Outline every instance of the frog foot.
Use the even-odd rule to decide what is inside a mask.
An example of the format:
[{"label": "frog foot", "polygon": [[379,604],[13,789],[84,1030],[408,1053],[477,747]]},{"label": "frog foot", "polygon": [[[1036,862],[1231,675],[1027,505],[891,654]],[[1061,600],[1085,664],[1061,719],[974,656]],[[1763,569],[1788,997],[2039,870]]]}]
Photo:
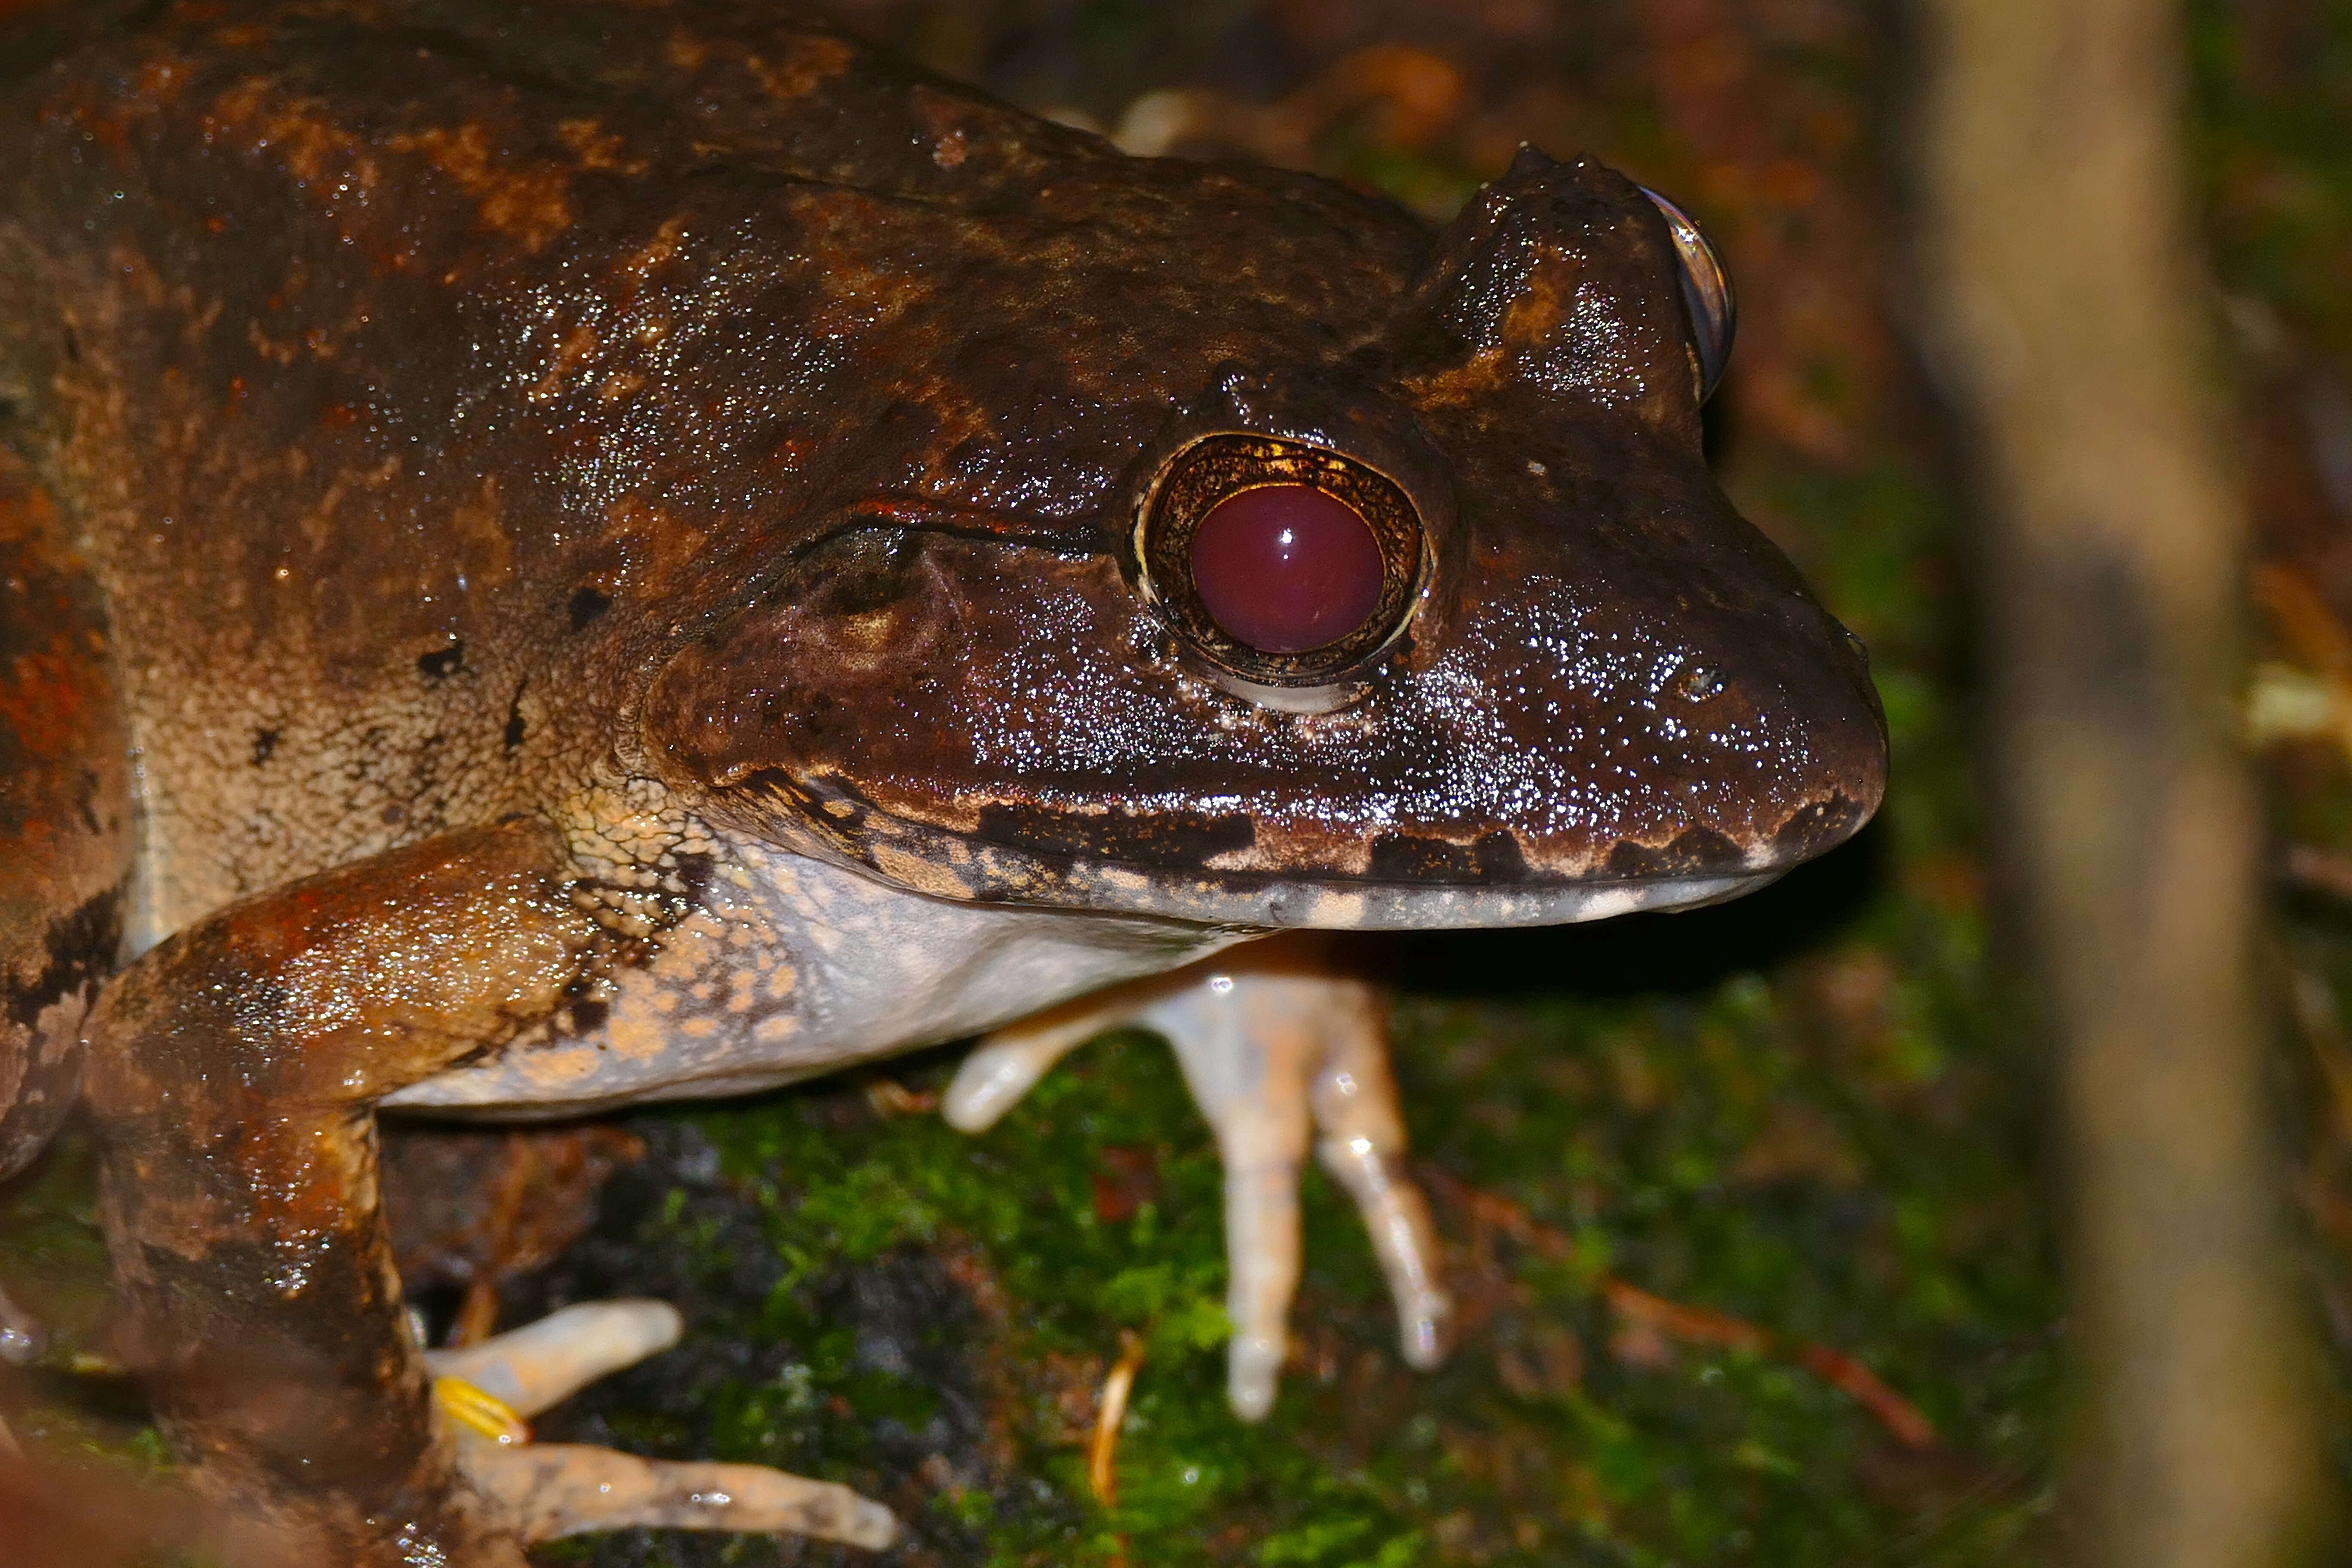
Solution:
[{"label": "frog foot", "polygon": [[438,1420],[454,1436],[459,1469],[513,1533],[528,1543],[581,1533],[643,1527],[751,1532],[787,1532],[880,1550],[896,1543],[899,1529],[890,1510],[846,1488],[749,1464],[656,1461],[593,1446],[532,1443],[525,1421],[593,1382],[677,1344],[683,1327],[679,1313],[667,1304],[647,1300],[568,1306],[538,1321],[466,1348],[425,1352]]},{"label": "frog foot", "polygon": [[1224,1165],[1229,1283],[1229,1403],[1241,1418],[1257,1421],[1270,1411],[1287,1347],[1286,1320],[1301,1267],[1297,1181],[1310,1136],[1322,1166],[1349,1193],[1366,1224],[1399,1313],[1402,1357],[1424,1370],[1442,1360],[1452,1304],[1437,1280],[1438,1247],[1425,1201],[1405,1170],[1406,1135],[1387,1058],[1385,1009],[1376,986],[1334,970],[1326,939],[1302,932],[1266,940],[1171,973],[1081,998],[988,1036],[963,1064],[943,1100],[943,1115],[959,1129],[976,1132],[992,1124],[1074,1047],[1108,1028],[1135,1024],[1170,1039],[1194,1097],[1213,1131]]}]

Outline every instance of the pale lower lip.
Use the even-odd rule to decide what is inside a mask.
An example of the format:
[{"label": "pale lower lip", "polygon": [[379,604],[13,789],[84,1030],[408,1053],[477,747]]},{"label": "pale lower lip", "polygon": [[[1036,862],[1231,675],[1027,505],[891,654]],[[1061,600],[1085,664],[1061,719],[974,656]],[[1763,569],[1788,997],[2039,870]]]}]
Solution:
[{"label": "pale lower lip", "polygon": [[1674,910],[1723,901],[1763,887],[1782,874],[1777,870],[1733,875],[1638,881],[1601,881],[1515,888],[1349,882],[1288,883],[1271,879],[1255,887],[1206,878],[1191,879],[1155,873],[1123,888],[1126,877],[1076,874],[1062,891],[1079,895],[1084,908],[1219,923],[1355,930],[1428,930],[1521,927],[1587,922],[1631,913]]}]

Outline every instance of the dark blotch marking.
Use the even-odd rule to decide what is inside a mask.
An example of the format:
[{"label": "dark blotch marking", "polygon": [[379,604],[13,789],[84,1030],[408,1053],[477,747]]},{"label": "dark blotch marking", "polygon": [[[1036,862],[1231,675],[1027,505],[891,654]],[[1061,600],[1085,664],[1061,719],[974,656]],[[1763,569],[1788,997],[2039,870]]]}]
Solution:
[{"label": "dark blotch marking", "polygon": [[569,616],[571,630],[577,634],[603,616],[611,607],[611,596],[594,587],[583,586],[575,591],[569,602]]},{"label": "dark blotch marking", "polygon": [[1606,872],[1612,878],[1633,880],[1708,874],[1742,868],[1744,858],[1740,848],[1724,835],[1708,827],[1690,827],[1662,847],[1622,841],[1607,858]]},{"label": "dark blotch marking", "polygon": [[42,938],[46,961],[40,972],[24,983],[12,985],[5,1000],[10,1018],[31,1028],[45,1010],[70,993],[95,990],[111,972],[121,945],[122,893],[119,888],[96,896],[50,922]]},{"label": "dark blotch marking", "polygon": [[1441,838],[1391,832],[1373,841],[1366,879],[1373,881],[1412,883],[1486,883],[1522,880],[1527,873],[1523,853],[1515,836],[1505,830],[1495,830],[1466,845]]},{"label": "dark blotch marking", "polygon": [[1232,813],[1215,816],[1195,812],[1071,814],[1036,805],[999,804],[982,809],[975,836],[983,840],[1022,849],[1159,867],[1194,868],[1214,856],[1247,848],[1255,844],[1255,822],[1244,813]]},{"label": "dark blotch marking", "polygon": [[503,731],[503,744],[505,751],[510,753],[520,749],[525,738],[527,727],[520,708],[520,699],[528,684],[526,680],[519,683],[510,700],[509,710]]},{"label": "dark blotch marking", "polygon": [[416,666],[424,677],[434,679],[445,679],[456,672],[463,664],[464,645],[461,640],[452,641],[446,648],[420,656]]},{"label": "dark blotch marking", "polygon": [[85,768],[77,772],[73,786],[75,812],[86,829],[94,836],[104,830],[96,810],[100,786],[99,775],[92,770]]},{"label": "dark blotch marking", "polygon": [[716,874],[716,858],[709,853],[681,852],[674,856],[676,874],[682,889],[682,896],[691,907],[702,907],[708,889]]},{"label": "dark blotch marking", "polygon": [[586,1035],[602,1028],[609,1016],[610,1008],[608,1003],[590,997],[573,1001],[565,1011],[568,1028],[575,1035]]},{"label": "dark blotch marking", "polygon": [[837,705],[831,694],[822,691],[796,693],[789,709],[782,693],[772,694],[763,702],[761,716],[762,728],[770,728],[788,718],[797,718],[802,732],[814,740],[827,736],[836,729],[832,716]]},{"label": "dark blotch marking", "polygon": [[274,754],[280,739],[280,731],[275,728],[256,730],[254,738],[250,763],[257,768],[265,765]]}]

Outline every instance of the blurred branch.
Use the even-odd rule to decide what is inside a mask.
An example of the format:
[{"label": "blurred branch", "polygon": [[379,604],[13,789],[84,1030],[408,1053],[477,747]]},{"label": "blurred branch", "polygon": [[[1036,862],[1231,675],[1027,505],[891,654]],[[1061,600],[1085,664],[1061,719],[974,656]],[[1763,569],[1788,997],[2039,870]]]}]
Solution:
[{"label": "blurred branch", "polygon": [[[1925,1415],[1855,1358],[1818,1343],[1790,1340],[1729,1314],[1672,1300],[1643,1289],[1612,1274],[1598,1278],[1596,1288],[1621,1319],[1687,1343],[1704,1344],[1792,1361],[1860,1405],[1904,1447],[1923,1450],[1937,1447],[1937,1432]],[[1465,1182],[1429,1162],[1419,1166],[1423,1179],[1449,1203],[1464,1210],[1477,1227],[1502,1235],[1550,1261],[1566,1262],[1574,1257],[1573,1242],[1567,1234],[1539,1222],[1514,1201]]]},{"label": "blurred branch", "polygon": [[2292,885],[2352,901],[2352,857],[2307,844],[2294,844],[2286,848],[2283,868],[2285,879]]},{"label": "blurred branch", "polygon": [[2183,187],[2182,79],[2187,47],[2177,6],[2141,0],[1921,0],[1928,78],[1919,157],[1929,349],[1972,443],[1983,520],[1984,618],[2000,843],[2059,1037],[2062,1114],[2073,1183],[2069,1229],[2079,1398],[2065,1491],[2084,1562],[2144,1568],[2277,1563],[2293,1559],[2316,1483],[2300,1320],[2285,1281],[2261,1085],[2263,1037],[2252,974],[2258,880],[2254,802],[2237,734],[2244,518],[2218,443],[2202,302]]}]

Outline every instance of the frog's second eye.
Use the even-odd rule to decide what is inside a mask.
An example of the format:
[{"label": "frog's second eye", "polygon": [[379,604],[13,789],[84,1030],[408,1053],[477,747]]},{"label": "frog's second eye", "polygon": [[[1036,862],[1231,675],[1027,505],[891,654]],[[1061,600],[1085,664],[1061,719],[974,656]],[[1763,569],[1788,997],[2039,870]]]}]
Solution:
[{"label": "frog's second eye", "polygon": [[1675,248],[1682,294],[1691,320],[1702,377],[1701,401],[1712,395],[1726,368],[1736,328],[1736,302],[1728,271],[1703,231],[1679,206],[1655,191],[1642,189],[1664,216]]},{"label": "frog's second eye", "polygon": [[1145,592],[1192,650],[1255,686],[1295,688],[1329,684],[1381,651],[1402,629],[1424,574],[1424,544],[1418,515],[1402,490],[1383,475],[1329,449],[1255,434],[1227,433],[1194,441],[1167,464],[1139,512],[1136,542]]}]

